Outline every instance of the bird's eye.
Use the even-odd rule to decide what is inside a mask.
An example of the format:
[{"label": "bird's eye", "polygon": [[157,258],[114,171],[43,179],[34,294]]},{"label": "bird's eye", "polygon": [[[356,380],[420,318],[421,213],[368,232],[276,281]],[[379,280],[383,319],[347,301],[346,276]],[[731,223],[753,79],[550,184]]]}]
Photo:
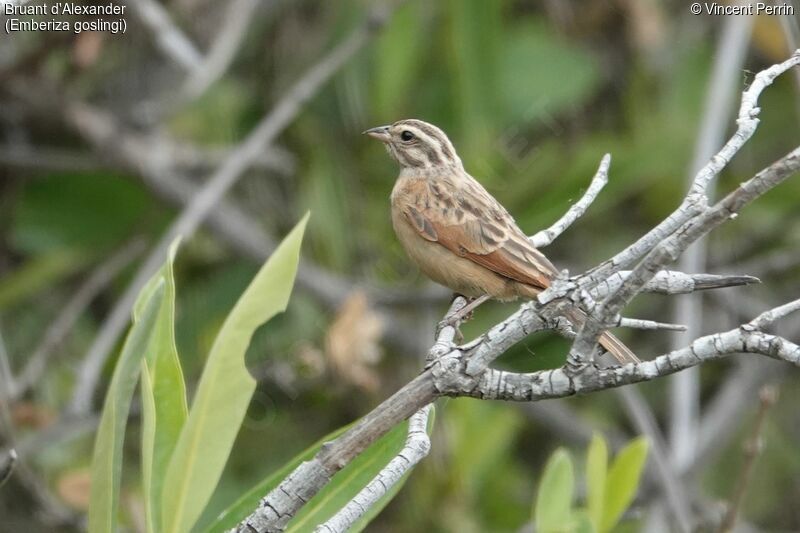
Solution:
[{"label": "bird's eye", "polygon": [[410,141],[414,138],[414,134],[408,130],[404,130],[401,134],[400,136],[402,140],[406,142]]}]

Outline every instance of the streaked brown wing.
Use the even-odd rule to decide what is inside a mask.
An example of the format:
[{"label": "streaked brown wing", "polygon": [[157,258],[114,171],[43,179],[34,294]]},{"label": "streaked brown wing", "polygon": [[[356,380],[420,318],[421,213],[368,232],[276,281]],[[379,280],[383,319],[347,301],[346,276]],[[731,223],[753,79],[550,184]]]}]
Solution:
[{"label": "streaked brown wing", "polygon": [[546,288],[557,271],[547,258],[533,246],[508,213],[477,181],[466,175],[462,177],[447,177],[432,185],[425,180],[416,181],[403,195],[401,209],[409,222],[424,239],[441,244],[453,252],[508,278],[539,288]]}]

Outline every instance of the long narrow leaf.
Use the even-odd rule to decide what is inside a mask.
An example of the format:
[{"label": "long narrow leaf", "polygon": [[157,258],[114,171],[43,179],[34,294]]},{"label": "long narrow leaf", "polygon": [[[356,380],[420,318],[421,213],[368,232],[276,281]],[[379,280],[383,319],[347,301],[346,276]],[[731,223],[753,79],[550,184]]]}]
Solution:
[{"label": "long narrow leaf", "polygon": [[131,399],[138,380],[141,360],[148,345],[165,293],[163,281],[150,286],[146,298],[140,298],[138,307],[141,311],[127,337],[115,369],[105,401],[96,437],[93,459],[88,527],[90,533],[105,533],[116,530],[116,521],[122,464],[122,447]]},{"label": "long narrow leaf", "polygon": [[620,451],[610,468],[606,482],[606,496],[601,531],[609,531],[616,525],[623,513],[633,500],[636,494],[648,451],[648,442],[644,436],[633,440]]},{"label": "long narrow leaf", "polygon": [[159,530],[160,519],[161,491],[166,470],[188,412],[185,384],[176,346],[174,329],[175,317],[175,289],[173,265],[178,243],[177,240],[170,248],[168,260],[159,272],[165,288],[165,293],[145,357],[142,362],[142,374],[141,391],[143,411],[142,446],[142,474],[147,530],[151,533]]},{"label": "long narrow leaf", "polygon": [[608,455],[607,444],[601,435],[595,433],[591,440],[587,455],[587,499],[588,515],[595,530],[599,532],[602,524],[605,497],[605,490],[607,473]]},{"label": "long narrow leaf", "polygon": [[255,388],[255,381],[245,367],[245,353],[253,334],[258,327],[286,308],[293,286],[298,263],[300,246],[308,216],[307,214],[284,240],[257,274],[224,322],[213,344],[190,411],[169,464],[163,488],[162,501],[162,523],[164,532],[183,533],[191,529],[213,493],[228,457]]},{"label": "long narrow leaf", "polygon": [[563,532],[568,531],[568,527],[572,522],[572,504],[574,492],[574,471],[572,461],[568,452],[562,448],[558,448],[553,454],[546,464],[539,486],[535,506],[534,517],[537,531],[544,533]]}]

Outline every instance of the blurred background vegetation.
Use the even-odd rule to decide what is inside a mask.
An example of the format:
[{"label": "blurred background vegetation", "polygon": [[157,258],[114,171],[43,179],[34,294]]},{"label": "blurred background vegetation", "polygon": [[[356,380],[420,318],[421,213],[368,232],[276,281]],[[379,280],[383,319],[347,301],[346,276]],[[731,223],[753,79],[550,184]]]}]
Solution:
[{"label": "blurred background vegetation", "polygon": [[[502,202],[530,235],[553,222],[584,191],[603,153],[613,154],[609,185],[587,214],[546,251],[557,265],[578,272],[615,253],[667,215],[683,197],[724,17],[692,17],[685,2],[657,1],[408,0],[394,12],[385,27],[327,82],[225,197],[252,224],[278,240],[310,209],[312,213],[302,254],[305,267],[287,312],[259,332],[247,356],[260,385],[206,519],[319,437],[359,417],[417,373],[450,296],[423,279],[405,257],[389,226],[388,197],[398,170],[380,146],[359,134],[366,128],[413,116],[437,124],[449,134],[468,169]],[[174,0],[161,4],[197,49],[208,51],[231,16],[246,14],[229,60],[210,85],[187,97],[182,91],[188,72],[158,45],[157,34],[128,6],[126,34],[17,33],[0,38],[0,358],[17,382],[36,353],[44,364],[24,391],[3,383],[0,444],[16,446],[21,455],[18,471],[0,491],[0,531],[80,531],[88,499],[88,468],[97,413],[115,356],[108,360],[89,412],[71,416],[67,411],[82,360],[144,255],[184,206],[163,187],[175,175],[196,191],[296,79],[359,26],[374,3],[363,0],[236,1]],[[583,453],[593,430],[605,434],[613,448],[639,433],[614,392],[534,405],[499,404],[463,399],[439,404],[432,454],[418,467],[401,493],[371,526],[374,531],[518,531],[529,523],[536,483],[548,455],[561,444]],[[752,429],[761,384],[781,382],[781,397],[765,422],[764,443],[741,513],[745,527],[775,531],[800,530],[799,373],[753,357],[728,359],[702,368],[698,457],[682,479],[697,522],[715,522],[743,467],[742,445]],[[708,240],[708,272],[758,275],[764,283],[703,297],[703,331],[729,329],[767,308],[800,296],[800,180],[792,179],[764,197]],[[209,224],[185,242],[177,259],[177,340],[191,393],[219,324],[260,264],[259,256]],[[785,75],[762,95],[759,130],[719,179],[724,192],[796,146],[800,137],[800,76]],[[792,22],[762,15],[754,20],[736,90],[747,85],[758,70],[788,57],[793,49]],[[500,364],[529,370],[560,365],[567,343],[540,333],[510,350]],[[648,471],[626,530],[642,530],[670,522],[654,472]],[[123,522],[132,532],[141,527],[141,497],[135,461],[128,461],[122,496]],[[664,432],[669,433],[670,394],[666,379],[639,387]],[[649,358],[669,348],[668,334],[620,332],[640,356]],[[483,307],[463,330],[468,339],[510,313],[515,306],[494,304]],[[75,105],[91,106],[115,126],[99,141],[76,117]],[[627,314],[670,321],[666,296],[643,296]],[[138,417],[129,425],[128,452],[137,457]],[[780,332],[796,342],[800,321],[788,319]],[[133,138],[146,148],[132,159],[123,153]],[[733,131],[735,108],[730,108],[726,131]]]}]

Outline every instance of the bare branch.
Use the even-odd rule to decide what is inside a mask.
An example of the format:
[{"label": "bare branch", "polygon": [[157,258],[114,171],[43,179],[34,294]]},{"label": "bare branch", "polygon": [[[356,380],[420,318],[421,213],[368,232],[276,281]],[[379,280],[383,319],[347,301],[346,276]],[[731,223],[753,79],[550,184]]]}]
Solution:
[{"label": "bare branch", "polygon": [[743,94],[737,121],[737,130],[719,152],[697,173],[689,193],[679,207],[658,225],[618,254],[594,268],[581,284],[584,289],[601,281],[620,269],[629,267],[646,254],[660,242],[688,221],[702,212],[707,204],[705,192],[709,183],[727,164],[730,160],[753,135],[759,122],[758,115],[760,110],[757,106],[759,94],[780,75],[800,63],[800,49],[787,60],[760,72],[755,78],[752,85]]},{"label": "bare branch", "polygon": [[[738,275],[687,274],[682,272],[670,270],[663,270],[658,272],[644,285],[642,292],[647,292],[665,294],[684,294],[697,291],[761,283],[759,279],[752,276]],[[594,299],[602,299],[618,289],[626,278],[630,275],[631,271],[621,271],[615,273],[595,286],[589,291]]]},{"label": "bare branch", "polygon": [[660,330],[683,331],[687,329],[686,325],[680,324],[673,324],[641,319],[636,319],[624,317],[619,317],[616,322],[616,326],[635,329],[648,330]]},{"label": "bare branch", "polygon": [[427,432],[427,427],[431,406],[427,405],[409,418],[408,436],[403,448],[374,479],[349,502],[327,521],[314,530],[320,533],[339,533],[347,530],[372,506],[390,490],[396,484],[421,460],[430,452],[430,439]]},{"label": "bare branch", "polygon": [[771,325],[778,320],[790,314],[800,310],[800,299],[798,299],[778,307],[767,311],[761,314],[751,321],[749,324],[756,329],[763,330]]},{"label": "bare branch", "polygon": [[548,246],[585,213],[588,208],[594,201],[600,192],[608,182],[608,172],[611,160],[611,154],[605,154],[602,159],[599,167],[588,188],[579,201],[572,205],[566,213],[561,218],[548,228],[538,232],[529,238],[535,247],[539,248]]},{"label": "bare branch", "polygon": [[[660,242],[632,272],[619,289],[608,296],[595,309],[570,349],[569,366],[577,369],[581,367],[586,356],[592,353],[600,334],[607,325],[611,323],[610,319],[624,307],[664,265],[676,259],[690,244],[731,218],[735,218],[741,209],[770,189],[788,178],[800,169],[800,148],[797,148],[744,183],[712,207],[704,208],[701,214],[696,216],[677,232]],[[800,63],[800,52],[794,56]]]}]

